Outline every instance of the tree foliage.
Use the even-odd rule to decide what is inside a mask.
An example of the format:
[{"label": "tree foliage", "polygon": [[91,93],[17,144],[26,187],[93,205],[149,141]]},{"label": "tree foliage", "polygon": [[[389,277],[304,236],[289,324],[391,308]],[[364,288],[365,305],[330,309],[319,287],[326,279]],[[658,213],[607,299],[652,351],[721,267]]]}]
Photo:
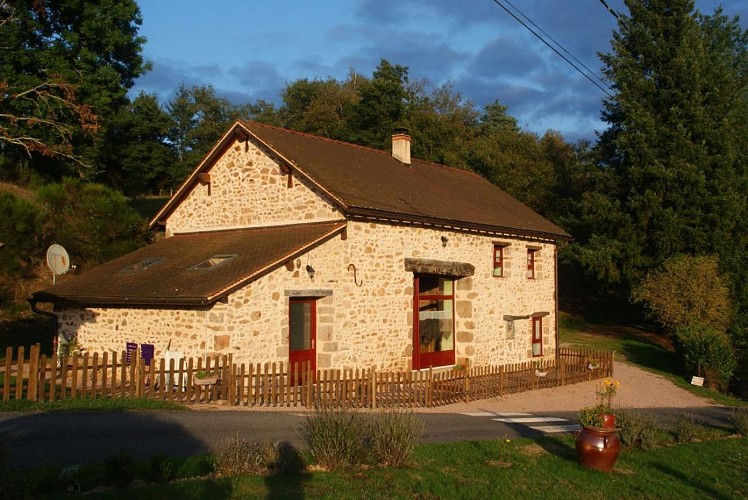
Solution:
[{"label": "tree foliage", "polygon": [[696,256],[680,255],[668,259],[661,269],[650,273],[633,292],[634,300],[645,303],[653,317],[670,332],[674,333],[678,328],[699,325],[707,326],[721,332],[726,332],[731,322],[732,309],[729,279],[719,271],[719,264],[717,256]]},{"label": "tree foliage", "polygon": [[144,39],[136,34],[142,21],[135,0],[104,0],[100,2],[85,2],[78,0],[0,0],[0,128],[0,140],[7,145],[2,154],[14,158],[20,153],[32,158],[36,155],[51,157],[56,171],[69,172],[84,176],[96,171],[93,159],[99,127],[127,101],[127,91],[147,68],[140,54]]},{"label": "tree foliage", "polygon": [[612,41],[613,52],[602,55],[606,77],[613,83],[616,93],[604,102],[603,117],[609,125],[597,144],[598,167],[588,193],[582,197],[576,222],[584,230],[577,234],[580,260],[586,270],[609,283],[617,282],[625,289],[630,289],[675,254],[718,254],[723,271],[730,272],[732,290],[741,312],[735,318],[745,318],[748,307],[746,263],[748,259],[746,145],[746,112],[748,108],[748,38],[735,19],[726,18],[719,9],[709,16],[697,13],[691,0],[626,0],[630,15],[622,17]]}]

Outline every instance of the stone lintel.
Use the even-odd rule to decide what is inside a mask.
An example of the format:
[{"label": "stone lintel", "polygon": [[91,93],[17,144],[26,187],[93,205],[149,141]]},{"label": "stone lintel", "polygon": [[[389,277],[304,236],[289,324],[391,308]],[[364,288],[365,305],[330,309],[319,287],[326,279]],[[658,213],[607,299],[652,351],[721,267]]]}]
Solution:
[{"label": "stone lintel", "polygon": [[422,274],[429,274],[459,277],[463,277],[474,276],[475,267],[471,264],[462,262],[442,261],[430,259],[421,259],[405,258],[404,261],[405,270],[410,272]]},{"label": "stone lintel", "polygon": [[287,297],[325,297],[334,295],[332,289],[304,289],[302,290],[285,290],[283,294]]}]

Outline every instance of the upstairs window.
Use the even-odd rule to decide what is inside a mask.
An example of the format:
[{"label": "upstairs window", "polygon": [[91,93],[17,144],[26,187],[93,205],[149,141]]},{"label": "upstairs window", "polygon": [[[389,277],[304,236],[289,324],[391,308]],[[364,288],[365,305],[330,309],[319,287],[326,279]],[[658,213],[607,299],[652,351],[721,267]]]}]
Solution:
[{"label": "upstairs window", "polygon": [[532,249],[528,248],[527,251],[527,275],[526,273],[528,279],[534,279],[536,276],[536,255],[537,249]]},{"label": "upstairs window", "polygon": [[504,277],[504,249],[506,245],[500,244],[493,244],[493,257],[492,272],[492,276],[497,277]]}]

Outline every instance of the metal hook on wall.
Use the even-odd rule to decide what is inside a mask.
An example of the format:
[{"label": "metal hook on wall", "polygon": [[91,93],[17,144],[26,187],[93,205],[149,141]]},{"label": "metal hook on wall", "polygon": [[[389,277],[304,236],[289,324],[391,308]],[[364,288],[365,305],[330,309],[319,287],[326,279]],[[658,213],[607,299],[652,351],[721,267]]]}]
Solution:
[{"label": "metal hook on wall", "polygon": [[350,272],[351,268],[353,269],[354,277],[354,283],[357,285],[355,286],[361,287],[363,283],[363,281],[362,281],[359,283],[357,279],[357,270],[355,265],[351,263],[350,265],[349,263],[348,269]]}]

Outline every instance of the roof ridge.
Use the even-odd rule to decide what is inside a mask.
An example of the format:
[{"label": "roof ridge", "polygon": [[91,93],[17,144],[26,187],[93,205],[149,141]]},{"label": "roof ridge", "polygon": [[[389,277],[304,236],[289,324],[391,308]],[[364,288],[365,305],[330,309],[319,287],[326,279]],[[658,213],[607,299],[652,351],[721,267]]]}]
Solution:
[{"label": "roof ridge", "polygon": [[[251,120],[240,120],[243,125],[250,128],[255,125],[287,133],[327,142],[369,151],[392,157],[391,152],[340,140],[309,133]],[[412,158],[412,161],[416,161],[422,164],[430,166],[451,169],[472,174],[477,176],[485,180],[485,178],[472,170],[439,163],[418,158]]]}]

